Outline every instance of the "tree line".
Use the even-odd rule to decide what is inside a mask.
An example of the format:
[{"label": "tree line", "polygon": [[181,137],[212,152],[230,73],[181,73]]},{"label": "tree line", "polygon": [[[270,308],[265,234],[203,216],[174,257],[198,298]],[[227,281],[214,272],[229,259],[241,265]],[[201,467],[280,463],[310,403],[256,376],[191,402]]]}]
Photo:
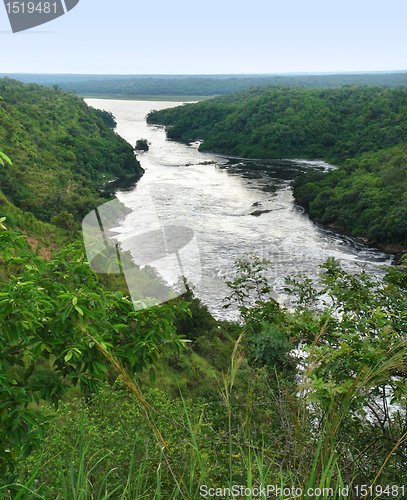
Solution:
[{"label": "tree line", "polygon": [[140,77],[129,75],[111,75],[107,77],[87,75],[16,75],[15,78],[30,82],[51,86],[57,84],[64,90],[82,95],[120,96],[124,98],[135,97],[142,95],[154,95],[205,96],[224,95],[255,86],[300,86],[306,88],[335,88],[347,85],[354,85],[385,86],[392,87],[407,86],[407,72],[387,73],[298,75],[286,75],[260,76],[254,75],[224,76],[188,76],[178,75],[169,77],[149,76]]}]

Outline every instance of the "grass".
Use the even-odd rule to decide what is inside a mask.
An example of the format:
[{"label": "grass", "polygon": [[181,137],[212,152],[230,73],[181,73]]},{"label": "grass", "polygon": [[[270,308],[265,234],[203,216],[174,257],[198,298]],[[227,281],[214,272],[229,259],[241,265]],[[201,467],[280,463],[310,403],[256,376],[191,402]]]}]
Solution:
[{"label": "grass", "polygon": [[[232,494],[234,484],[246,489],[245,500],[266,499],[267,486],[271,484],[273,497],[282,500],[346,500],[350,498],[346,486],[352,487],[352,478],[345,486],[341,469],[344,463],[338,448],[337,434],[343,420],[349,418],[351,402],[379,381],[386,378],[388,371],[400,366],[403,361],[403,350],[393,349],[386,353],[378,364],[356,377],[351,388],[333,399],[329,408],[319,416],[319,428],[310,425],[314,420],[309,398],[312,391],[311,381],[314,370],[324,359],[319,359],[311,348],[302,380],[298,387],[297,398],[290,397],[290,404],[282,409],[292,426],[292,433],[287,432],[285,438],[293,456],[291,463],[284,466],[271,453],[263,438],[256,436],[251,424],[254,396],[253,391],[247,391],[242,418],[237,422],[234,388],[244,360],[240,346],[242,335],[235,344],[229,369],[223,378],[220,396],[225,413],[222,418],[226,423],[222,441],[223,457],[216,443],[217,433],[213,434],[211,443],[205,433],[207,406],[203,406],[199,414],[193,414],[181,394],[177,424],[185,435],[182,457],[172,438],[167,439],[168,429],[160,429],[156,415],[141,389],[103,346],[97,345],[119,374],[119,378],[136,400],[147,424],[155,437],[154,459],[150,448],[145,451],[144,458],[136,457],[136,450],[140,448],[140,441],[135,440],[127,467],[127,476],[121,484],[112,486],[110,479],[116,474],[116,468],[109,465],[101,475],[99,469],[114,452],[104,447],[93,452],[89,447],[89,435],[85,433],[84,417],[82,412],[79,439],[68,465],[63,465],[62,460],[55,457],[54,463],[60,467],[60,493],[56,500],[133,500],[146,498],[156,500],[173,499],[200,500],[203,486],[225,488],[225,499],[230,500],[238,497]],[[3,487],[0,498],[11,500],[45,499],[46,485],[37,484],[36,479],[39,469],[39,463],[24,485],[10,486],[7,495]],[[398,441],[377,472],[373,487],[392,455],[406,438],[407,432]],[[222,474],[214,475],[213,467],[216,460],[225,464]],[[287,387],[282,384],[278,398],[287,398]],[[210,461],[208,451],[215,450],[214,460]],[[164,417],[171,421],[171,414]],[[398,347],[404,347],[405,341]]]}]

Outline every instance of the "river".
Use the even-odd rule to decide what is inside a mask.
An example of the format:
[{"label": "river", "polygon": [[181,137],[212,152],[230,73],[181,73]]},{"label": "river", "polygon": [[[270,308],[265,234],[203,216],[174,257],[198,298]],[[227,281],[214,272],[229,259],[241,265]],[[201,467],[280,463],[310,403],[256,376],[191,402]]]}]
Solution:
[{"label": "river", "polygon": [[[146,125],[145,116],[153,109],[162,109],[182,104],[171,102],[106,100],[102,99],[85,99],[89,105],[112,112],[117,122],[116,132],[134,146],[137,139],[144,138],[151,143],[149,151],[137,154],[145,173],[137,185],[118,189],[116,197],[133,211],[117,223],[116,236],[124,249],[132,250],[130,232],[138,223],[138,192],[147,187],[153,195],[158,219],[164,223],[170,220],[193,229],[198,245],[203,278],[195,288],[195,293],[218,319],[236,319],[236,311],[222,309],[224,297],[229,293],[223,278],[229,275],[235,260],[250,253],[270,261],[269,279],[273,289],[273,294],[281,303],[289,303],[284,291],[284,279],[287,275],[302,273],[315,279],[320,270],[318,266],[330,256],[340,259],[344,268],[349,271],[359,270],[363,267],[371,274],[382,274],[381,265],[391,263],[391,256],[363,246],[354,239],[340,235],[310,220],[303,210],[294,203],[290,182],[298,171],[303,171],[311,166],[323,169],[333,168],[320,161],[292,160],[250,160],[209,153],[198,152],[197,145],[188,145],[167,140],[163,127]],[[263,212],[258,215],[251,215],[255,211]]]}]

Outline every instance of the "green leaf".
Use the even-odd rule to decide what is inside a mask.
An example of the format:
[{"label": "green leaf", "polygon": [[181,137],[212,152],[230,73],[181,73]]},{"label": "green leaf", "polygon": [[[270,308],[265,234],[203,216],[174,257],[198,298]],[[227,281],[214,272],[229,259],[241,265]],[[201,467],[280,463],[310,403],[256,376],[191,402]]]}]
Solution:
[{"label": "green leaf", "polygon": [[12,164],[12,162],[9,157],[2,152],[2,150],[0,150],[0,161],[3,166],[4,164],[3,160],[5,160],[7,163]]},{"label": "green leaf", "polygon": [[84,315],[83,311],[80,307],[75,305],[74,307],[77,312],[82,316]]},{"label": "green leaf", "polygon": [[31,364],[26,371],[23,376],[23,380],[26,381],[27,381],[29,377],[30,377],[33,372],[35,368],[35,365],[33,364]]},{"label": "green leaf", "polygon": [[70,313],[72,309],[72,306],[69,306],[64,312],[61,317],[62,321],[65,322]]}]

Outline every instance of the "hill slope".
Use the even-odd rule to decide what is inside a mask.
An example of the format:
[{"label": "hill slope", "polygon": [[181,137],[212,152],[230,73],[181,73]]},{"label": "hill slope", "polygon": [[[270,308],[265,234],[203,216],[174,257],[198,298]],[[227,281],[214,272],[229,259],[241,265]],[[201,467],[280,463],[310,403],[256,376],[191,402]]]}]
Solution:
[{"label": "hill slope", "polygon": [[120,177],[133,174],[141,175],[143,171],[133,152],[133,147],[109,128],[97,114],[79,98],[69,93],[32,84],[27,85],[17,81],[5,78],[0,80],[0,95],[3,99],[0,103],[0,143],[3,150],[13,161],[13,165],[0,166],[1,190],[11,202],[20,207],[24,207],[23,200],[32,199],[37,204],[29,209],[39,220],[48,221],[62,210],[67,210],[78,220],[100,203],[100,195],[97,184],[105,178]]},{"label": "hill slope", "polygon": [[148,123],[160,123],[168,126],[167,134],[170,138],[190,141],[198,139],[203,140],[200,149],[251,158],[320,158],[340,166],[337,170],[324,173],[311,170],[296,180],[293,191],[297,201],[307,208],[311,215],[348,233],[381,244],[401,245],[400,251],[407,247],[407,203],[405,196],[407,189],[406,167],[407,163],[407,90],[365,86],[321,90],[293,88],[266,89],[262,88],[252,89],[198,103],[151,113],[148,117]]},{"label": "hill slope", "polygon": [[332,162],[339,162],[364,152],[393,146],[407,138],[407,90],[376,87],[356,87],[318,90],[282,87],[277,89],[257,88],[204,102],[151,113],[148,117],[148,122],[169,125],[168,136],[173,139],[192,140],[203,139],[200,150],[218,152],[252,158],[324,158]]}]

